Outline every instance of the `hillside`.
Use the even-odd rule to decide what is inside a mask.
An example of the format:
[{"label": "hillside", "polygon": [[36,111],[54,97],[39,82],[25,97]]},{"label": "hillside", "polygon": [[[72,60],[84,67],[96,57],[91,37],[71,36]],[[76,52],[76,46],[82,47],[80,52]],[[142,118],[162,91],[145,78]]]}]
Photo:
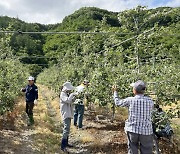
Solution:
[{"label": "hillside", "polygon": [[[158,29],[164,29],[157,32],[164,35],[164,32],[171,34],[179,34],[179,8],[161,8],[150,10],[143,9],[138,12],[133,10],[123,11],[125,12],[116,13],[110,12],[96,8],[82,8],[71,15],[66,17],[63,22],[53,29],[53,31],[80,31],[103,32],[136,33],[135,24],[132,18],[133,14],[139,21],[139,27],[142,27],[138,31],[139,34],[145,30],[148,30],[152,28],[156,25]],[[95,46],[98,46],[98,51],[104,50],[106,45],[110,46],[120,41],[130,37],[133,34],[128,34],[126,35],[103,35],[105,36],[99,35],[88,35],[84,36],[76,35],[51,35],[47,36],[46,42],[43,49],[47,57],[50,55],[52,56],[59,57],[59,53],[61,54],[70,50],[78,49],[76,50],[82,50],[82,42],[89,37],[88,45],[90,45],[92,41],[90,40],[94,40]],[[154,44],[161,44],[165,45],[168,49],[172,47],[172,45],[178,41],[177,37],[167,36],[157,36],[153,38]],[[133,46],[129,41],[128,44],[123,44],[124,49],[130,48]]]},{"label": "hillside", "polygon": [[[61,23],[54,25],[43,25],[36,23],[26,23],[16,18],[10,18],[6,16],[0,17],[0,30],[19,31],[35,31],[33,32],[42,31],[80,31],[103,32],[136,33],[135,24],[131,16],[137,17],[139,21],[138,21],[140,28],[138,33],[148,30],[156,25],[158,29],[164,29],[158,33],[163,33],[165,32],[171,34],[179,34],[179,8],[166,8],[148,9],[139,7],[139,12],[134,10],[129,10],[118,13],[119,12],[109,12],[109,11],[93,7],[84,7],[70,15],[64,18],[64,19]],[[82,41],[82,37],[89,37],[97,41],[98,46],[100,46],[99,50],[103,50],[106,42],[105,41],[108,37],[112,37],[109,41],[108,46],[115,43],[130,37],[133,34],[121,35],[114,35],[106,36],[98,35],[94,36],[90,35],[83,36],[77,35],[43,35],[39,34],[21,35],[16,33],[12,35],[6,35],[0,34],[1,38],[7,38],[11,47],[14,51],[14,55],[21,56],[25,56],[20,60],[24,63],[33,64],[40,64],[47,63],[47,59],[29,58],[28,57],[36,56],[36,57],[45,55],[47,58],[51,57],[59,57],[59,53],[66,52],[66,50],[70,50],[76,48],[81,48]],[[177,42],[177,37],[167,36],[162,38],[160,36],[153,38],[157,44],[163,43],[168,49],[172,47],[173,44]],[[128,48],[132,46],[132,44],[128,43],[126,47],[126,43],[123,47]],[[54,61],[54,58],[49,60]],[[56,59],[55,63],[57,62],[57,58]]]},{"label": "hillside", "polygon": [[[44,66],[43,67],[39,64],[45,63],[46,64],[47,63],[45,59],[44,58],[40,59],[34,58],[29,58],[35,56],[37,56],[36,57],[45,55],[44,54],[43,49],[43,45],[45,42],[45,37],[40,34],[36,34],[26,35],[28,34],[21,35],[21,33],[8,34],[8,35],[1,33],[0,34],[0,38],[2,38],[7,41],[12,50],[14,56],[17,56],[22,63],[27,64],[35,64],[36,70],[33,69],[34,65],[28,65],[32,71],[29,72],[36,76],[42,69]],[[47,26],[35,23],[26,23],[16,18],[12,18],[5,16],[1,16],[0,19],[0,30],[3,31],[20,31],[18,32],[25,31],[31,31],[35,32],[40,31],[47,31],[48,29],[48,27]],[[35,72],[38,71],[37,73]]]}]

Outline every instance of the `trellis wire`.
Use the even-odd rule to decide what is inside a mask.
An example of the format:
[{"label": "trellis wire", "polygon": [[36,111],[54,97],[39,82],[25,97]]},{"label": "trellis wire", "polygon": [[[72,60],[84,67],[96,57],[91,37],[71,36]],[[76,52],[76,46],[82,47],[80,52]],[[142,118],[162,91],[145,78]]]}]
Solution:
[{"label": "trellis wire", "polygon": [[[38,31],[7,31],[1,30],[0,33],[11,34],[53,34],[51,35],[56,34],[67,34],[65,35],[70,34],[80,34],[78,35],[85,34],[99,34],[103,35],[104,34],[108,34],[112,35],[114,34],[125,35],[129,35],[127,34],[132,35],[136,34],[134,33],[128,33],[112,32],[83,32],[79,31],[69,32],[64,31],[60,32],[47,31],[46,33],[46,31],[42,32]],[[180,35],[178,34],[162,34],[160,35],[171,36],[177,36],[179,37]]]},{"label": "trellis wire", "polygon": [[79,31],[69,32],[57,32],[49,31],[45,32],[44,30],[44,32],[32,31],[0,31],[0,33],[4,33],[15,34],[117,34],[122,35],[133,34],[135,33],[126,33],[112,32],[83,32]]}]

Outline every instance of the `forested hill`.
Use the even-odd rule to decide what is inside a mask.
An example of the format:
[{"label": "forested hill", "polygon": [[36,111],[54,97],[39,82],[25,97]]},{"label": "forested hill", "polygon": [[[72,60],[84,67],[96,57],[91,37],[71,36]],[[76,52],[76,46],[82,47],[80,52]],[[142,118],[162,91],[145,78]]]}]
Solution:
[{"label": "forested hill", "polygon": [[[75,12],[71,15],[65,17],[62,23],[51,25],[43,25],[36,23],[26,23],[16,18],[11,18],[6,16],[0,17],[0,30],[17,31],[42,31],[69,31],[102,32],[132,33],[138,33],[148,30],[156,25],[156,28],[164,29],[164,31],[159,31],[159,33],[179,34],[179,20],[180,8],[171,8],[165,7],[154,9],[149,10],[143,7],[137,7],[136,9],[128,10],[119,13],[117,12],[112,12],[105,10],[93,7],[84,7]],[[82,37],[90,37],[90,41],[86,42],[89,46],[92,40],[96,44],[98,44],[97,52],[104,49],[105,42],[106,38],[112,38],[106,42],[109,47],[110,45],[130,37],[131,34],[121,36],[115,35],[104,36],[100,35],[94,35],[96,36],[88,35],[84,36],[78,35],[58,35],[24,34],[22,35],[17,33],[12,35],[8,35],[0,34],[1,38],[5,38],[8,42],[13,51],[14,55],[23,57],[20,62],[31,64],[46,64],[50,61],[56,63],[59,58],[59,55],[70,50],[80,50],[82,43],[85,39],[82,42]],[[161,41],[165,42],[166,46],[170,49],[176,41],[170,36],[163,36],[163,39],[161,36]],[[138,20],[137,22],[140,28],[137,32],[135,23],[134,16]],[[44,56],[44,54],[47,58],[52,57],[52,59],[36,58],[33,57]],[[159,43],[159,36],[154,40]],[[131,46],[131,44],[127,44],[126,48]],[[32,56],[33,58],[27,58]]]}]

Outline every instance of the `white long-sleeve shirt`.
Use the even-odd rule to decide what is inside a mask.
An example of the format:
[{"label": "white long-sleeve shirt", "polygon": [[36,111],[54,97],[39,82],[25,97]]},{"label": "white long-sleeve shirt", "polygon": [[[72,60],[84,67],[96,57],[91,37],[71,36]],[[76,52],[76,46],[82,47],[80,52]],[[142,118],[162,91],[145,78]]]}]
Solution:
[{"label": "white long-sleeve shirt", "polygon": [[137,95],[133,97],[129,97],[125,99],[120,99],[117,92],[114,92],[114,99],[115,103],[117,106],[126,107],[128,108],[129,114],[128,118],[125,123],[125,131],[128,132],[126,131],[130,132],[145,135],[149,135],[153,134],[152,124],[151,120],[151,116],[154,104],[151,98],[143,95]]},{"label": "white long-sleeve shirt", "polygon": [[62,91],[60,95],[60,109],[61,115],[63,120],[67,118],[73,118],[73,103],[75,99],[75,95],[76,94],[72,93],[68,96],[68,95],[67,93]]}]

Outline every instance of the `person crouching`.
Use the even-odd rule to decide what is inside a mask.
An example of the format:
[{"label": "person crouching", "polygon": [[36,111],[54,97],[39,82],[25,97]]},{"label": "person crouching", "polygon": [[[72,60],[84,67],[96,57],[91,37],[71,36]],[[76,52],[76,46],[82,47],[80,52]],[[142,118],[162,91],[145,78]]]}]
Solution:
[{"label": "person crouching", "polygon": [[75,100],[75,98],[76,94],[71,92],[75,89],[74,88],[70,82],[65,82],[63,85],[63,86],[60,96],[60,110],[63,122],[64,127],[63,130],[63,134],[61,144],[61,150],[65,152],[67,151],[66,147],[72,147],[68,142],[70,130],[71,120],[73,117],[73,103]]}]

